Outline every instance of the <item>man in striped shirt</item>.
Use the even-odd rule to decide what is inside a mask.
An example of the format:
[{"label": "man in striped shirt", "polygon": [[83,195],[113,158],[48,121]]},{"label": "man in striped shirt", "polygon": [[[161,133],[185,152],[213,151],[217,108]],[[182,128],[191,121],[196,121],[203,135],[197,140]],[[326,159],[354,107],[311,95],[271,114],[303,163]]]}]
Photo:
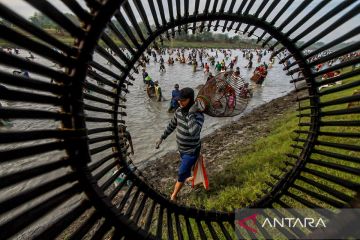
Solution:
[{"label": "man in striped shirt", "polygon": [[179,103],[180,107],[176,109],[174,116],[168,125],[163,134],[156,144],[157,149],[164,139],[165,139],[177,128],[176,137],[177,143],[180,154],[181,162],[178,174],[178,179],[175,185],[174,190],[171,196],[171,200],[174,202],[185,181],[192,181],[191,170],[199,157],[201,145],[200,134],[204,120],[204,115],[199,108],[198,103],[194,101],[194,91],[190,88],[183,88],[180,92]]}]

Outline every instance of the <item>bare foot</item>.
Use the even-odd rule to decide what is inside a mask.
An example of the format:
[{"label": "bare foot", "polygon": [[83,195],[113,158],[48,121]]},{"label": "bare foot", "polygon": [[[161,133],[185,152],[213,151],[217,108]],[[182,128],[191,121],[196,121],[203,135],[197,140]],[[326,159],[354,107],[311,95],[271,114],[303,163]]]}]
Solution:
[{"label": "bare foot", "polygon": [[187,177],[186,182],[192,183],[191,182],[193,181],[194,177],[192,176],[188,178]]},{"label": "bare foot", "polygon": [[171,199],[169,200],[176,202],[176,195],[172,194],[171,197]]}]

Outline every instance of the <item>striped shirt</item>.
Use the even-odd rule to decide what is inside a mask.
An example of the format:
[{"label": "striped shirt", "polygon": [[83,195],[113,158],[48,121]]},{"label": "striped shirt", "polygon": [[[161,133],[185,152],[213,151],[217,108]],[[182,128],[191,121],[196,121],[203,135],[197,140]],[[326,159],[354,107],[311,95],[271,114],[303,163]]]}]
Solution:
[{"label": "striped shirt", "polygon": [[200,138],[200,134],[204,120],[204,114],[199,112],[182,114],[181,108],[177,108],[172,119],[165,130],[161,138],[165,139],[177,128],[176,138],[177,140],[178,149],[180,153],[194,153],[196,149],[201,146]]}]

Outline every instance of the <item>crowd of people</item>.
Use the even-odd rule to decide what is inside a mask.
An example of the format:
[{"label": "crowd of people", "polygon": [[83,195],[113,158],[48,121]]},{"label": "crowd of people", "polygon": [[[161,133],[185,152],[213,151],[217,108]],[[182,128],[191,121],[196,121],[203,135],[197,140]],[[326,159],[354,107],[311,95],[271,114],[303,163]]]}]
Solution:
[{"label": "crowd of people", "polygon": [[[143,81],[146,86],[146,90],[148,97],[157,101],[163,101],[164,99],[160,84],[158,80],[154,81],[147,71],[147,66],[150,62],[152,57],[153,62],[160,63],[159,72],[166,72],[165,62],[164,58],[167,57],[166,63],[169,67],[175,64],[183,64],[192,65],[192,72],[203,71],[207,77],[205,83],[214,78],[215,75],[229,71],[233,71],[233,76],[241,78],[240,68],[246,68],[251,69],[253,65],[253,59],[256,55],[257,66],[253,73],[254,84],[258,85],[262,85],[267,76],[268,66],[263,59],[267,54],[271,55],[269,51],[264,49],[240,49],[242,54],[234,56],[234,50],[226,49],[207,49],[165,48],[161,48],[154,46],[143,53],[139,59],[138,64],[142,69],[142,75]],[[171,112],[178,106],[176,100],[178,96],[176,93],[179,85],[178,83],[172,93],[168,111]],[[241,57],[249,63],[244,66],[238,66],[238,61]],[[275,61],[274,57],[270,57],[268,62],[271,68]],[[244,94],[244,96],[249,96],[249,94]],[[246,87],[250,87],[248,83]],[[240,89],[240,91],[244,91],[244,89]]]},{"label": "crowd of people", "polygon": [[[143,81],[146,86],[146,92],[149,97],[157,101],[163,101],[165,98],[159,80],[153,80],[147,71],[147,67],[150,63],[151,59],[155,62],[159,63],[159,70],[161,73],[166,72],[166,63],[169,67],[178,64],[186,64],[192,66],[192,71],[204,71],[206,82],[214,78],[217,74],[232,71],[235,77],[242,77],[240,69],[254,69],[253,74],[250,78],[254,86],[263,84],[266,79],[268,72],[275,63],[275,58],[272,51],[264,49],[240,49],[236,52],[230,49],[180,48],[161,48],[155,45],[149,48],[141,56],[138,61],[139,64],[142,68]],[[325,62],[314,65],[313,71],[318,72],[333,66],[333,64],[347,61],[359,57],[360,52],[356,51]],[[8,48],[0,48],[1,51],[11,55],[20,55],[28,61],[34,61],[38,58],[30,51],[24,52],[17,48],[6,47]],[[307,59],[310,63],[316,61],[321,58],[333,53],[331,50],[325,51],[312,55],[310,50],[305,50],[303,54],[311,56]],[[176,93],[178,88],[175,87],[172,93],[168,111],[172,112],[178,105],[176,100],[178,96]],[[325,72],[321,77],[322,81],[339,76],[341,72],[340,70]],[[18,69],[11,72],[15,75],[22,76],[26,78],[30,78],[30,72],[26,69]],[[336,84],[341,84],[341,80],[335,83],[323,84],[318,88],[321,89]],[[285,57],[290,53],[286,50],[277,54],[281,57]],[[239,66],[239,58],[243,58],[241,62],[247,61],[247,65]],[[291,57],[284,62],[286,66],[291,66]],[[116,53],[110,49],[106,49],[111,55],[116,56]],[[129,51],[123,50],[125,55],[130,58]],[[97,81],[98,86],[104,86],[103,82]],[[352,70],[360,65],[358,64],[353,64]],[[96,72],[90,65],[89,70]],[[299,78],[302,71],[298,71]],[[85,91],[90,92],[90,90],[84,89]],[[174,85],[179,86],[179,84]]]},{"label": "crowd of people", "polygon": [[[146,92],[149,97],[157,101],[162,101],[165,99],[159,81],[152,78],[146,70],[151,60],[160,64],[159,70],[161,73],[166,72],[166,68],[165,63],[169,66],[176,64],[184,64],[191,65],[194,72],[201,71],[208,77],[204,78],[208,81],[213,78],[216,74],[228,71],[233,71],[233,75],[237,77],[242,77],[240,69],[254,69],[252,77],[249,78],[254,84],[254,86],[263,84],[266,79],[268,72],[275,63],[275,58],[270,50],[262,49],[240,49],[240,54],[235,55],[234,50],[226,49],[207,49],[201,48],[197,49],[183,48],[161,48],[155,46],[149,48],[141,56],[138,62],[142,69],[143,80],[146,85]],[[359,56],[359,52],[354,52],[329,61],[325,63],[320,63],[314,66],[313,71],[320,71],[327,67],[331,67],[336,62],[342,62],[350,60]],[[19,75],[30,79],[30,72],[25,69],[13,70],[13,75]],[[315,61],[322,57],[329,55],[333,51],[324,51],[309,58],[309,62]],[[0,50],[12,55],[19,55],[21,51],[17,48],[1,48]],[[324,80],[338,76],[341,71],[336,71],[328,72],[322,75],[322,79]],[[169,106],[169,112],[174,111],[176,105],[176,96],[171,96],[171,100]],[[28,50],[28,56],[23,57],[28,61],[33,61],[37,58]],[[242,62],[247,61],[246,66],[238,66],[239,58],[243,58]],[[280,56],[286,56],[290,53],[285,50],[279,53]],[[290,66],[291,62],[289,57],[285,63],[286,66]],[[109,49],[107,51],[116,57],[116,53]],[[319,88],[330,86],[335,83],[330,84],[325,84]],[[103,86],[103,82],[97,81],[98,86]],[[124,50],[124,54],[130,58],[129,53]],[[304,54],[311,54],[311,51],[306,50]],[[357,66],[353,64],[353,69]],[[341,84],[340,80],[337,84]],[[91,91],[84,89],[88,92]],[[300,77],[300,71],[298,77]]]},{"label": "crowd of people", "polygon": [[[248,69],[254,68],[253,75],[250,79],[255,85],[262,85],[266,79],[268,72],[275,63],[275,59],[273,55],[270,51],[263,49],[240,49],[242,54],[235,56],[233,50],[227,49],[206,49],[164,48],[154,47],[148,49],[140,58],[138,62],[142,69],[141,73],[146,92],[148,96],[156,101],[164,101],[163,93],[158,80],[154,80],[147,71],[147,66],[151,60],[160,64],[159,72],[167,72],[165,63],[169,66],[176,64],[187,64],[192,66],[192,72],[203,71],[206,76],[204,84],[211,82],[215,79],[216,75],[222,73],[225,75],[230,72],[235,77],[241,78],[241,68]],[[156,143],[156,147],[159,147],[164,140],[177,128],[177,134],[176,136],[181,159],[181,164],[179,168],[179,175],[170,198],[175,201],[180,190],[185,182],[191,181],[191,170],[199,156],[201,148],[200,139],[200,134],[204,120],[203,108],[200,108],[195,96],[194,90],[186,87],[181,89],[178,83],[175,83],[174,88],[171,93],[171,98],[167,111],[174,114],[172,119],[159,139]],[[360,52],[353,52],[327,62],[316,64],[313,69],[314,72],[318,72],[330,67],[335,63],[347,61],[360,57]],[[132,143],[131,136],[124,125],[119,125],[119,136],[123,138],[123,142],[127,142],[131,150],[130,154],[134,154],[134,149]],[[227,102],[229,109],[234,108],[235,96],[235,91],[230,87],[224,87],[223,91],[227,97]],[[253,97],[249,83],[246,83],[238,89],[240,97],[247,98]],[[322,76],[322,80],[335,78],[341,74],[340,70],[326,72]],[[13,75],[20,75],[26,78],[30,78],[29,70],[23,69],[13,71]],[[309,62],[313,62],[333,52],[327,51],[315,55],[309,59]],[[15,48],[1,48],[0,50],[12,55],[19,55],[19,49]],[[33,61],[37,58],[29,51],[28,56],[24,57],[27,61]],[[245,66],[239,66],[239,57],[248,62]],[[319,89],[335,84],[342,84],[338,81],[334,83],[321,85]],[[289,58],[284,64],[288,66],[292,65]],[[122,173],[118,179],[125,179],[126,175]],[[5,87],[0,84],[0,91],[6,91]],[[288,54],[286,51],[279,54],[285,56]],[[90,66],[88,71],[95,71]],[[129,53],[125,52],[126,56],[130,58]],[[117,55],[110,50],[108,50],[113,55]],[[353,69],[359,66],[355,64]],[[165,62],[165,56],[168,56]],[[126,183],[130,185],[131,181]],[[100,81],[97,85],[101,85]],[[190,141],[183,141],[187,139]]]}]

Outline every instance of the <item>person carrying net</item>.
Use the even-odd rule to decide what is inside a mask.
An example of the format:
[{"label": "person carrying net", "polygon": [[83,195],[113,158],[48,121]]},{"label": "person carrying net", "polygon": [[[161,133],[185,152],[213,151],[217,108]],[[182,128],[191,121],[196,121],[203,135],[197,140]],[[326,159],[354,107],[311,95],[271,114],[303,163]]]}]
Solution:
[{"label": "person carrying net", "polygon": [[241,93],[244,88],[248,89],[248,87],[244,87],[245,83],[244,79],[237,75],[241,74],[232,71],[228,71],[220,73],[215,76],[209,76],[206,82],[199,90],[197,97],[198,106],[203,109],[203,113],[213,117],[227,117],[234,116],[239,114],[246,108],[248,101],[248,97],[243,97]]}]

